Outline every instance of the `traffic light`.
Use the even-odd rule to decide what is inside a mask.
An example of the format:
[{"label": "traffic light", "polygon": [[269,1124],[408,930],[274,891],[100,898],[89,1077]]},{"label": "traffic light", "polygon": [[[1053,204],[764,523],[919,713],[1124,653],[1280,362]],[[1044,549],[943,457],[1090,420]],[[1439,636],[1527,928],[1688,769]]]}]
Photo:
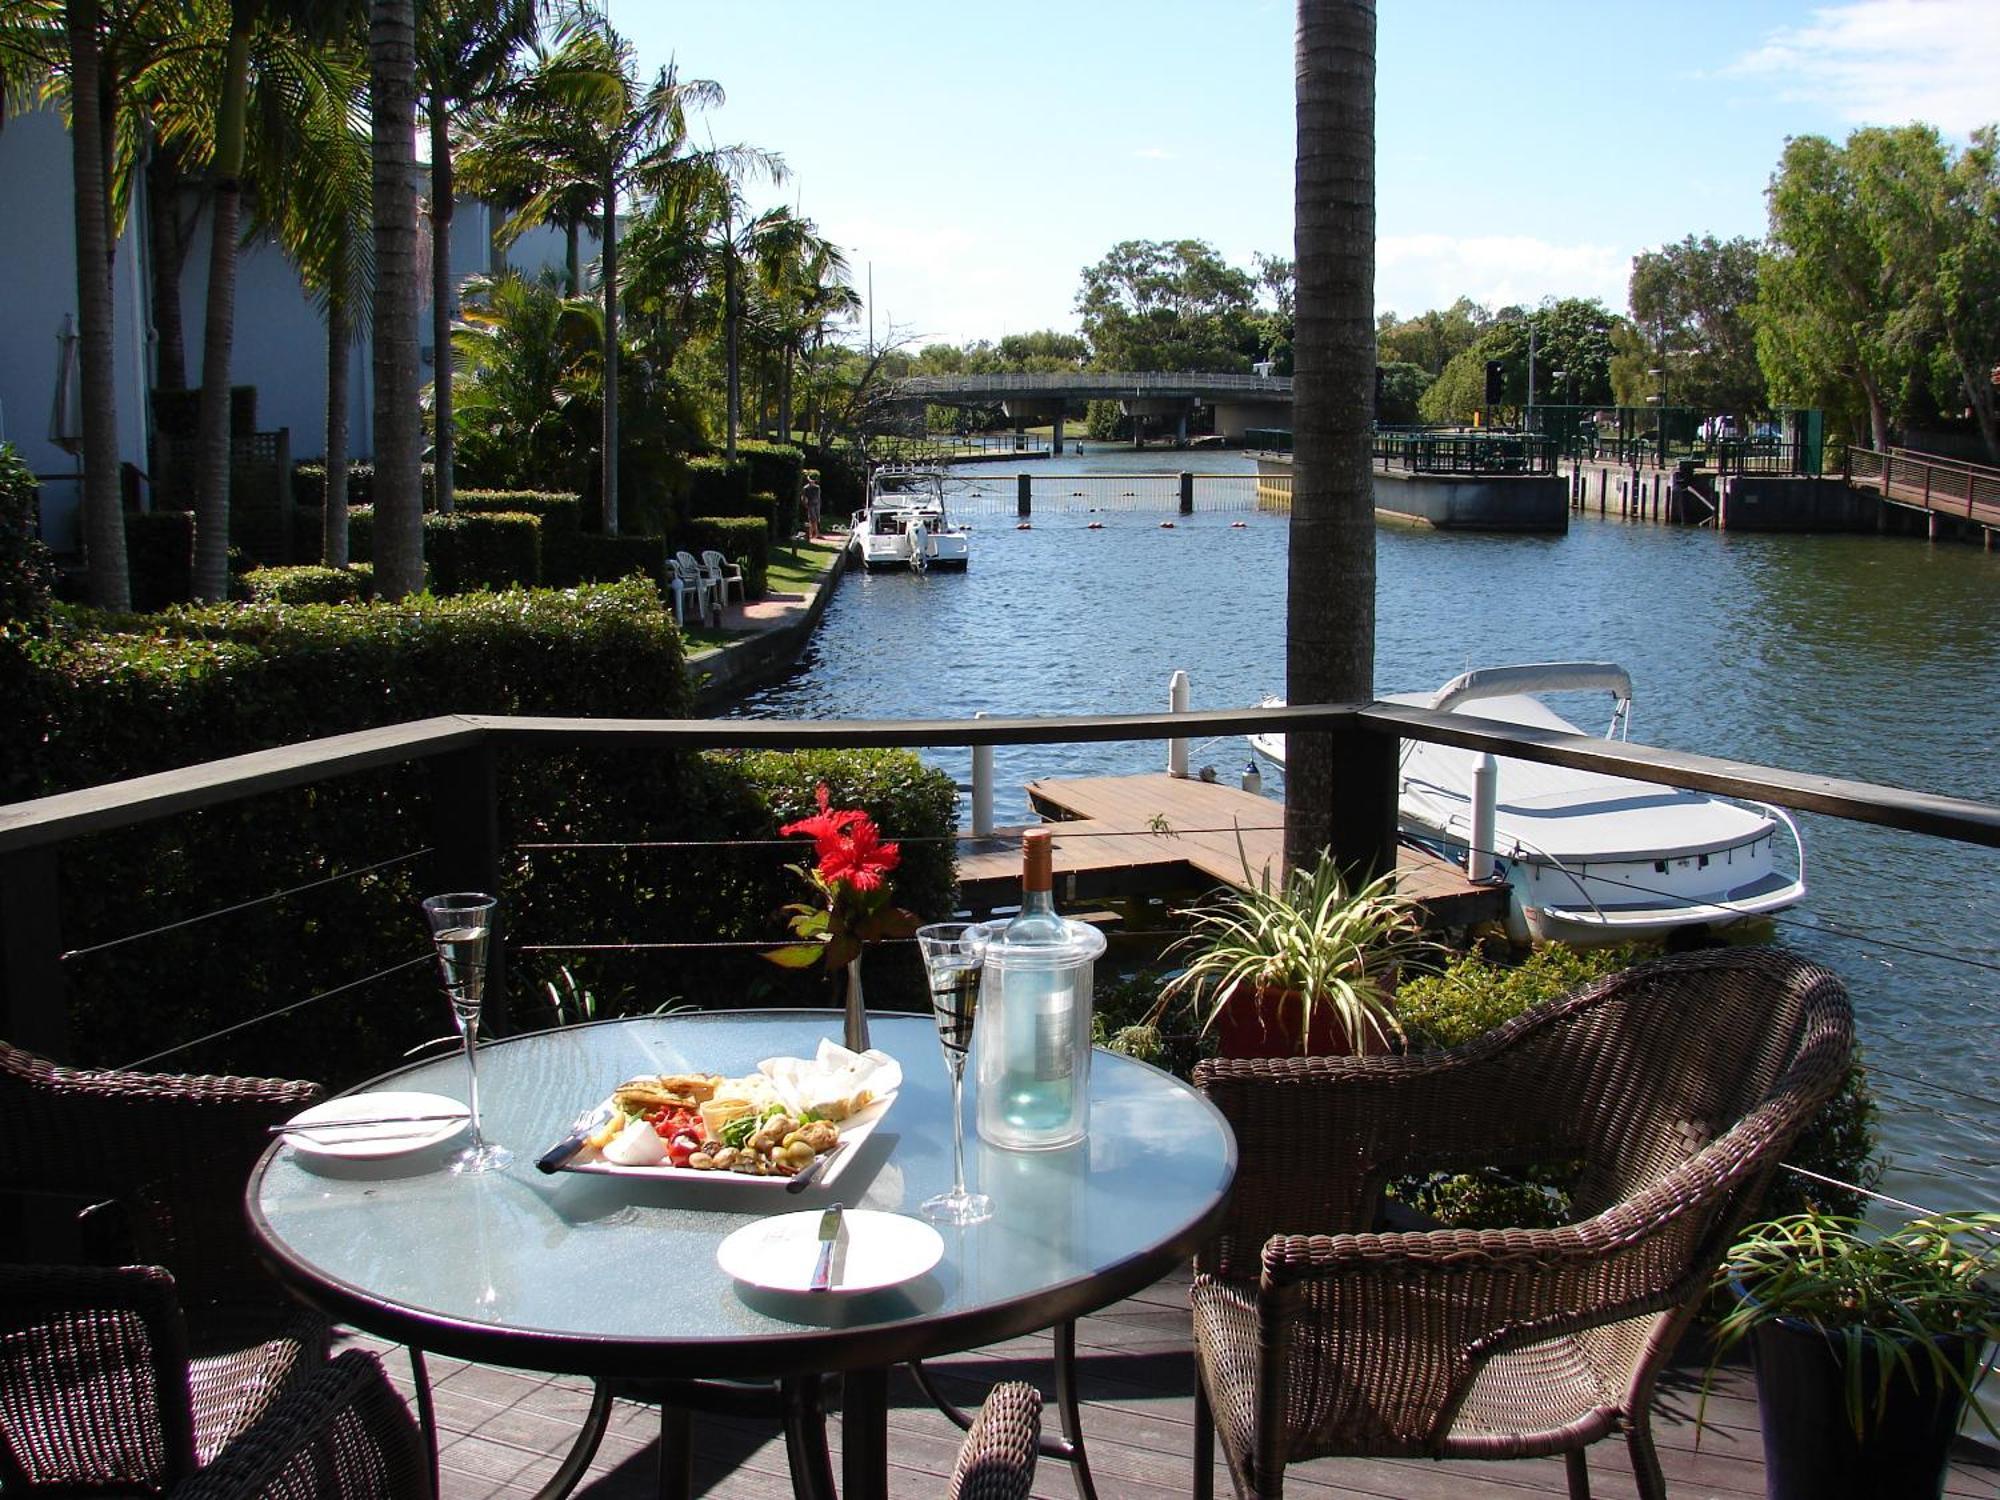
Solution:
[{"label": "traffic light", "polygon": [[1498,406],[1503,398],[1504,366],[1502,361],[1498,359],[1485,361],[1485,404],[1489,407]]}]

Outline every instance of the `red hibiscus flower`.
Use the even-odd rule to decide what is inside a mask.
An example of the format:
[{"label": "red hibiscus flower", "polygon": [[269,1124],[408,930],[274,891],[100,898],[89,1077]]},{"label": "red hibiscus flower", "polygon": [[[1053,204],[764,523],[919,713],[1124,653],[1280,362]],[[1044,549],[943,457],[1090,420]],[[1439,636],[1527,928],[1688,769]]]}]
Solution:
[{"label": "red hibiscus flower", "polygon": [[767,952],[764,956],[786,967],[804,967],[823,962],[833,969],[852,961],[865,943],[913,932],[917,919],[912,913],[890,906],[889,874],[900,862],[900,845],[883,841],[871,817],[861,809],[833,809],[827,786],[817,787],[818,812],[780,827],[781,836],[807,835],[813,838],[818,861],[815,868],[793,867],[821,898],[820,902],[789,905],[791,931],[800,941]]}]

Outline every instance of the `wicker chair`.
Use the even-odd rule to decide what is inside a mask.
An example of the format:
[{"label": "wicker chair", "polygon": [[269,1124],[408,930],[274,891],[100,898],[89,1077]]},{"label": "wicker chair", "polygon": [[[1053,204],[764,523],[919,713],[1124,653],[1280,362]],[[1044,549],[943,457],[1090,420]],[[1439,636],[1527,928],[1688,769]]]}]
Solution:
[{"label": "wicker chair", "polygon": [[[115,1202],[122,1212],[123,1240],[88,1258],[100,1263],[139,1261],[170,1270],[196,1353],[239,1346],[294,1318],[295,1304],[264,1270],[255,1253],[241,1196],[252,1167],[270,1141],[268,1129],[323,1097],[317,1083],[72,1069],[0,1042],[0,1190],[18,1206],[42,1197],[69,1205],[90,1197]],[[10,1258],[48,1260],[56,1257],[39,1250]]]},{"label": "wicker chair", "polygon": [[960,1450],[948,1493],[948,1500],[1026,1500],[1032,1485],[1038,1451],[1042,1397],[1031,1385],[1015,1382],[995,1386],[988,1395]]},{"label": "wicker chair", "polygon": [[320,1369],[209,1465],[173,1491],[172,1500],[429,1500],[433,1492],[430,1465],[412,1418],[372,1354],[351,1349]]},{"label": "wicker chair", "polygon": [[[1199,1256],[1191,1295],[1197,1355],[1195,1494],[1210,1494],[1217,1433],[1239,1495],[1280,1496],[1288,1462],[1333,1455],[1494,1459],[1564,1453],[1572,1497],[1589,1495],[1583,1448],[1616,1430],[1625,1433],[1641,1496],[1665,1496],[1648,1417],[1656,1372],[1691,1317],[1709,1276],[1794,1138],[1841,1082],[1851,1049],[1851,1017],[1842,985],[1821,968],[1776,950],[1726,949],[1666,957],[1596,983],[1449,1052],[1401,1057],[1204,1062],[1195,1081],[1235,1126],[1243,1165],[1222,1232]],[[1552,1162],[1582,1163],[1574,1200],[1580,1221],[1559,1229],[1370,1233],[1386,1184],[1406,1174]]]}]

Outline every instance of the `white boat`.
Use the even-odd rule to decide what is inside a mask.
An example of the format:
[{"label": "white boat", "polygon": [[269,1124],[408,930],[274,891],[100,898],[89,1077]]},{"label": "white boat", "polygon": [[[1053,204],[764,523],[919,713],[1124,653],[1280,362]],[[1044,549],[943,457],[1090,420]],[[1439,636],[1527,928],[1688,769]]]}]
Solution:
[{"label": "white boat", "polygon": [[950,523],[945,515],[943,475],[935,468],[908,466],[881,466],[871,474],[865,506],[854,514],[850,535],[850,546],[866,569],[901,567],[922,571],[933,568],[964,569],[969,564],[969,532]]},{"label": "white boat", "polygon": [[[1514,935],[1588,945],[1660,938],[1681,927],[1726,926],[1786,910],[1806,896],[1805,853],[1797,825],[1783,809],[1561,766],[1498,757],[1492,843],[1494,874],[1511,888],[1509,926]],[[1623,739],[1629,726],[1632,684],[1624,669],[1612,663],[1560,662],[1490,668],[1466,672],[1431,694],[1390,695],[1386,700],[1571,735],[1583,732],[1542,703],[1536,694],[1608,690],[1614,705],[1606,739]],[[1463,865],[1471,845],[1479,752],[1407,739],[1401,753],[1397,824],[1403,837]],[[1773,858],[1780,825],[1792,842],[1799,874],[1789,877]],[[1283,735],[1257,735],[1252,748],[1282,766],[1286,757]]]}]

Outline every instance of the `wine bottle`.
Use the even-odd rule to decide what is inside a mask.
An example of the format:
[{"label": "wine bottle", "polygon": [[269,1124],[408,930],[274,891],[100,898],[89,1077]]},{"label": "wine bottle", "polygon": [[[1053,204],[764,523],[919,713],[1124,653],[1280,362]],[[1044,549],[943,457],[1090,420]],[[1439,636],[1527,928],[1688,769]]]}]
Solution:
[{"label": "wine bottle", "polygon": [[1056,911],[1053,899],[1051,831],[1039,827],[1024,833],[1022,895],[1019,913],[1005,928],[1001,941],[1008,956],[1004,1013],[1009,1033],[1004,1040],[1007,1074],[1003,1084],[1004,1112],[1010,1124],[1030,1131],[1059,1128],[1073,1116],[1077,996],[1073,977],[1051,963],[1035,963],[1033,949],[1061,950],[1068,942],[1067,925]]}]

